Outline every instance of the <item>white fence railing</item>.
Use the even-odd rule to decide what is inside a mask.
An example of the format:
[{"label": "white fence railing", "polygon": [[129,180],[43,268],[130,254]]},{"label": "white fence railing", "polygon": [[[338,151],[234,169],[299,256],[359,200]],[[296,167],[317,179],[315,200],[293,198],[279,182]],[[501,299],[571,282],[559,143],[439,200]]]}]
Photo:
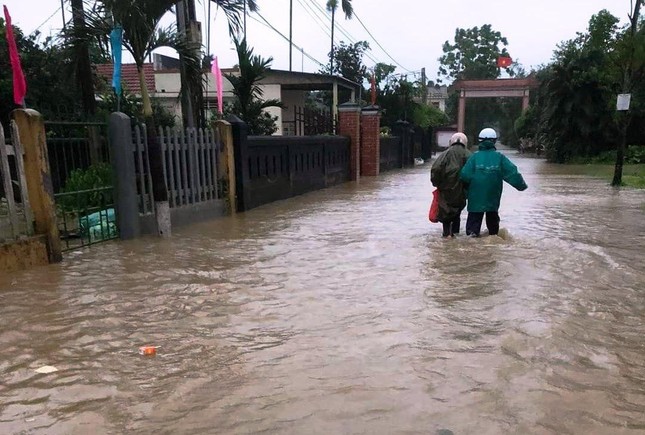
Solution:
[{"label": "white fence railing", "polygon": [[4,240],[12,240],[24,235],[33,235],[33,216],[29,201],[28,192],[24,168],[23,151],[18,133],[17,126],[11,120],[11,142],[7,142],[3,128],[0,124],[0,243]]},{"label": "white fence railing", "polygon": [[[216,131],[212,129],[202,129],[188,128],[183,130],[166,128],[159,130],[159,139],[162,149],[164,175],[169,197],[169,204],[171,208],[188,206],[219,199],[218,184],[218,156],[220,139]],[[137,185],[140,213],[144,215],[154,213],[154,202],[147,146],[147,133],[145,125],[135,125],[133,131],[133,139],[135,158],[135,170],[137,174]]]}]

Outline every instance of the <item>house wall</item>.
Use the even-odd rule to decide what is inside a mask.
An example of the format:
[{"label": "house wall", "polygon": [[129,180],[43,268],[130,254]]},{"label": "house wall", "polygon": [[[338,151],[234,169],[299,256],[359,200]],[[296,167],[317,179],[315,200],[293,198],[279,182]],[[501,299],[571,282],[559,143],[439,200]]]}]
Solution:
[{"label": "house wall", "polygon": [[[166,108],[174,114],[178,120],[182,119],[181,103],[179,97],[181,89],[181,74],[177,71],[155,71],[156,92],[150,95],[155,98]],[[204,73],[204,78],[207,84],[204,96],[206,100],[212,101],[211,105],[216,106],[215,102],[217,95],[216,81],[212,73]],[[233,101],[234,97],[233,88],[230,82],[224,76],[223,81],[223,98],[225,102]]]},{"label": "house wall", "polygon": [[[271,99],[276,99],[281,100],[281,85],[277,84],[268,84],[264,85],[261,85],[263,92],[262,98],[266,100]],[[278,129],[274,135],[283,135],[283,130],[282,126],[283,118],[282,109],[278,107],[273,107],[265,110],[272,116],[277,116],[278,118],[276,122]]]},{"label": "house wall", "polygon": [[449,141],[453,134],[456,133],[456,129],[452,131],[437,131],[436,134],[437,146],[441,148],[448,148],[449,146]]}]

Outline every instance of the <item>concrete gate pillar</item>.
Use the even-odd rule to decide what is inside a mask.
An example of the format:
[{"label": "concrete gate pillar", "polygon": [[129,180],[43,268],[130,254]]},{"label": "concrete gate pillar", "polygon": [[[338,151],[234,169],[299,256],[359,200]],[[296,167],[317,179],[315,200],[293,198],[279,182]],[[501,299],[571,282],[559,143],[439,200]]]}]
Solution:
[{"label": "concrete gate pillar", "polygon": [[465,115],[466,101],[465,90],[461,90],[459,98],[458,119],[457,128],[458,132],[464,132],[465,124]]}]

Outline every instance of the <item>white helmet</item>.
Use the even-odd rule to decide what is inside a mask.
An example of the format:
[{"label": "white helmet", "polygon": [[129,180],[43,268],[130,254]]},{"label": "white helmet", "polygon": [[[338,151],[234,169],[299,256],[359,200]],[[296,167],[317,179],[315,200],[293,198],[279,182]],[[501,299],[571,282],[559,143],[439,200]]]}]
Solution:
[{"label": "white helmet", "polygon": [[490,128],[483,128],[485,129],[481,130],[478,137],[479,141],[490,140],[496,141],[497,139],[497,134],[494,129]]},{"label": "white helmet", "polygon": [[449,141],[449,145],[452,145],[456,143],[459,143],[465,146],[469,145],[468,144],[468,140],[465,134],[461,133],[456,133],[454,134],[453,134]]}]

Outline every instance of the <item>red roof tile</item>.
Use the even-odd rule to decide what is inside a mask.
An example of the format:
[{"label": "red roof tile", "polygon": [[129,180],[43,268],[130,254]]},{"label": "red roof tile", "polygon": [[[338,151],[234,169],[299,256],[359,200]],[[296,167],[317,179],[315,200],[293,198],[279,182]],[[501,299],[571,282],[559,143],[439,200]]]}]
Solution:
[{"label": "red roof tile", "polygon": [[[123,86],[129,93],[140,94],[141,89],[136,64],[122,64],[122,80]],[[152,93],[156,92],[156,87],[153,64],[147,62],[144,66],[144,75],[148,92]],[[111,83],[113,71],[113,64],[97,64],[96,67],[97,75],[106,79],[110,83]]]}]

